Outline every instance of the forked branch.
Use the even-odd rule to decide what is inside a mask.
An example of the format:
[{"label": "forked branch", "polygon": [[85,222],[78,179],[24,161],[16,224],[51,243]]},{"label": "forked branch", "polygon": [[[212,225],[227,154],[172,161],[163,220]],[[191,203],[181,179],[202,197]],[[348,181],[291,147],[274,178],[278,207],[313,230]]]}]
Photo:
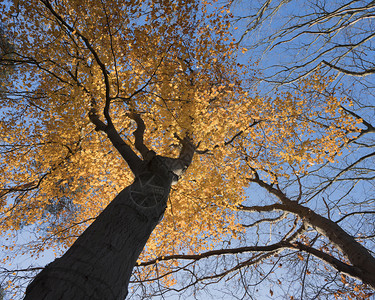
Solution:
[{"label": "forked branch", "polygon": [[145,124],[141,117],[139,113],[131,112],[127,114],[129,115],[128,116],[136,122],[137,126],[137,128],[133,133],[135,140],[135,148],[139,151],[143,158],[143,159],[147,161],[152,159],[152,157],[156,155],[154,151],[150,151],[146,145],[144,144],[144,140]]}]

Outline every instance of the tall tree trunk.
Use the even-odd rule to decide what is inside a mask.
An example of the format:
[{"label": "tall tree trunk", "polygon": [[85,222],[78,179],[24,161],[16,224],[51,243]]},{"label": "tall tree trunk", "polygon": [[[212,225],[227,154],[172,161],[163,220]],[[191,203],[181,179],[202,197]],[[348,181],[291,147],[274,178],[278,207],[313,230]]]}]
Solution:
[{"label": "tall tree trunk", "polygon": [[163,216],[166,207],[171,185],[176,183],[179,178],[191,163],[194,153],[194,146],[189,138],[180,139],[182,147],[179,158],[170,158],[157,155],[143,144],[144,124],[140,116],[134,113],[130,116],[137,122],[137,129],[134,133],[135,139],[135,146],[142,156],[143,160],[137,156],[130,146],[126,144],[112,125],[106,125],[100,121],[94,111],[90,118],[97,128],[105,132],[112,143],[128,164],[135,176],[133,184],[122,190],[89,227],[84,232],[64,255],[51,263],[42,271],[35,278],[27,288],[24,300],[94,300],[123,300],[127,296],[129,282],[133,268],[150,235]]},{"label": "tall tree trunk", "polygon": [[51,300],[64,299],[68,300],[77,299],[125,299],[132,270],[151,233],[161,218],[165,210],[173,176],[164,166],[159,166],[155,170],[143,173],[135,179],[134,183],[119,193],[115,198],[63,256],[50,264],[39,274],[27,288],[25,300]]}]

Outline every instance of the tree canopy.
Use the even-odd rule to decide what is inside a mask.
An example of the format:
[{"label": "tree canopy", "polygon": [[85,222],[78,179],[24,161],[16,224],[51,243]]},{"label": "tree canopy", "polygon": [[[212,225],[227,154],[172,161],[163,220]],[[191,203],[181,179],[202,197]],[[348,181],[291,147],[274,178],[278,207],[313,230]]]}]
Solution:
[{"label": "tree canopy", "polygon": [[[357,103],[349,94],[347,85],[339,86],[336,72],[325,72],[335,60],[316,67],[294,80],[292,88],[279,86],[267,93],[263,93],[264,83],[257,80],[265,74],[258,57],[253,57],[241,27],[237,29],[235,9],[230,3],[188,0],[81,1],[19,0],[0,3],[1,20],[12,48],[12,55],[1,56],[2,65],[13,65],[11,80],[1,80],[0,152],[1,150],[0,231],[4,244],[4,265],[26,255],[41,255],[50,248],[60,256],[102,211],[119,191],[133,181],[133,175],[106,136],[97,129],[100,122],[112,123],[122,137],[137,151],[132,133],[136,129],[131,113],[139,112],[145,124],[144,142],[159,155],[178,156],[180,141],[188,135],[197,147],[194,159],[185,176],[172,189],[163,221],[153,232],[133,274],[134,295],[144,298],[175,290],[180,292],[236,275],[243,287],[242,293],[254,295],[247,288],[263,278],[271,279],[270,294],[273,295],[278,278],[271,275],[278,266],[286,272],[296,265],[302,274],[335,284],[332,295],[345,283],[361,297],[371,293],[358,279],[375,288],[375,279],[365,272],[375,263],[367,244],[353,238],[352,222],[344,222],[352,213],[372,218],[370,195],[364,203],[347,197],[352,188],[336,194],[331,190],[345,173],[355,172],[357,177],[344,179],[350,183],[372,179],[353,169],[363,159],[374,156],[372,152],[356,152],[364,136],[374,131],[370,120],[356,113]],[[35,268],[17,271],[7,268],[2,272],[10,290],[20,291],[21,273],[32,274]],[[300,291],[278,289],[278,295],[300,296]],[[365,241],[373,239],[368,233],[372,229],[360,229]],[[340,217],[334,207],[345,207],[345,215]],[[198,263],[206,259],[212,266],[206,269]],[[332,268],[342,275],[328,278]],[[309,282],[315,292],[319,285]],[[356,260],[359,252],[365,261]],[[330,202],[327,197],[343,199]],[[257,198],[263,188],[267,193]],[[325,270],[316,261],[323,261]]]}]

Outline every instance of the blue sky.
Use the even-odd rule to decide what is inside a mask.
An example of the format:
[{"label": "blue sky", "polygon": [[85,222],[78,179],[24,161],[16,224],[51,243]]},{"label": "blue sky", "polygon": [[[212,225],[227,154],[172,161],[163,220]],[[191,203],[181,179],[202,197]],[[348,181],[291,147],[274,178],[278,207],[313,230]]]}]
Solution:
[{"label": "blue sky", "polygon": [[[288,44],[282,44],[273,48],[269,51],[263,52],[271,43],[267,43],[253,50],[254,44],[262,39],[265,34],[278,30],[285,20],[291,13],[300,14],[304,14],[305,9],[308,11],[310,7],[305,6],[303,2],[299,1],[291,1],[280,14],[273,15],[270,23],[266,22],[259,30],[255,31],[243,40],[243,46],[249,49],[241,58],[241,62],[249,60],[252,62],[259,61],[259,65],[264,71],[264,76],[275,74],[275,70],[283,70],[286,65],[292,65],[296,62],[302,62],[317,49],[319,49],[319,40],[314,45],[312,36],[301,35],[300,39],[293,40],[294,45]],[[354,108],[359,108],[359,104],[362,104],[361,115],[368,117],[370,121],[374,116],[373,108],[369,105],[375,104],[373,90],[374,75],[362,78],[360,82],[356,81],[349,77],[338,75],[339,81],[346,86],[350,86],[352,91],[351,95],[359,100],[358,105]],[[40,260],[24,257],[18,259],[16,264],[8,268],[23,268],[29,266],[42,265],[54,259],[54,254],[47,252]],[[365,182],[359,182],[343,207],[350,209],[349,203],[357,197],[362,197],[366,192],[370,198],[373,191],[373,186],[369,185]],[[347,190],[344,185],[335,185],[332,189],[332,193],[325,194],[334,209],[336,202],[342,204],[341,197]],[[225,289],[225,287],[219,284],[217,286],[213,286],[208,289],[210,296],[203,294],[200,299],[230,299],[228,295],[216,290]],[[369,218],[357,217],[359,218],[348,219],[347,227],[355,235],[355,225],[360,223],[363,227]],[[252,188],[249,192],[249,201],[251,202],[254,197],[257,201],[260,198],[267,199],[268,195],[258,188],[255,192]],[[269,290],[272,288],[276,296],[278,287],[269,287],[268,285],[264,287],[264,291],[260,291],[256,299],[267,299],[271,297]],[[241,2],[235,6],[235,13],[245,14],[251,9],[247,6],[251,3]],[[361,23],[361,29],[367,29],[362,26],[368,26],[369,31],[375,27],[371,20]],[[270,92],[275,86],[264,82],[260,86],[265,91]],[[312,64],[313,68],[324,59],[330,60],[331,54],[328,53]],[[19,236],[17,242],[27,242],[29,239],[27,232]],[[369,50],[367,60],[369,61],[368,65],[375,61],[374,53]],[[320,209],[324,212],[323,202],[314,202],[314,209]],[[332,209],[332,216],[338,219],[340,213],[344,214],[345,210],[341,211]],[[273,229],[263,228],[263,238],[266,238]],[[242,28],[245,27],[247,21],[244,20],[237,25],[240,29],[236,32],[240,33]],[[349,162],[355,158],[352,154],[346,153],[345,159]],[[299,46],[301,43],[312,46],[305,49]],[[178,295],[171,295],[168,299],[178,299]],[[355,156],[362,155],[369,152],[356,152]],[[334,174],[336,166],[332,166],[329,170]],[[349,64],[346,59],[340,61],[344,65]],[[195,299],[192,295],[181,299]],[[280,276],[288,270],[280,270]],[[310,66],[301,69],[302,71],[307,70]],[[292,186],[291,192],[297,191]],[[333,43],[341,42],[339,40],[334,40]],[[5,299],[12,299],[8,295]],[[1,254],[6,256],[6,251]],[[327,7],[327,9],[333,9],[333,7]],[[357,31],[360,28],[354,27]],[[373,230],[370,227],[367,231]],[[158,299],[156,296],[152,299]],[[358,34],[357,38],[361,38]],[[32,236],[32,232],[28,233]]]}]

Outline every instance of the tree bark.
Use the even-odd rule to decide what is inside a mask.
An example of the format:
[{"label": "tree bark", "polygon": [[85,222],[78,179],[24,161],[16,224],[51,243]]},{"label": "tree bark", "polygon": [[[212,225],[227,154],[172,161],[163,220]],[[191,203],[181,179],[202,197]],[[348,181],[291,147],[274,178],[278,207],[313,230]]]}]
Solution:
[{"label": "tree bark", "polygon": [[97,218],[84,232],[64,255],[46,266],[34,279],[27,288],[24,300],[92,300],[96,299],[117,300],[125,299],[128,293],[128,287],[133,268],[150,235],[163,216],[172,184],[175,184],[191,163],[195,149],[190,139],[186,137],[181,140],[182,148],[178,158],[170,158],[157,155],[143,144],[144,122],[138,114],[131,114],[137,124],[137,129],[134,133],[136,149],[143,155],[143,160],[126,144],[112,125],[105,125],[97,116],[95,110],[91,111],[90,120],[98,127],[96,128],[105,132],[112,143],[128,164],[135,176],[134,182],[119,193]]},{"label": "tree bark", "polygon": [[288,205],[289,211],[293,212],[300,216],[308,225],[312,227],[318,232],[325,236],[343,253],[353,266],[352,274],[357,278],[368,284],[373,289],[375,289],[375,259],[365,247],[358,242],[335,222],[316,213],[310,209],[298,204],[294,204]]},{"label": "tree bark", "polygon": [[174,176],[163,164],[163,158],[156,156],[150,163],[146,171],[136,177],[134,183],[120,192],[108,206],[77,240],[69,250],[62,257],[57,259],[46,267],[33,281],[27,288],[25,300],[88,299],[124,299],[127,294],[127,290],[132,270],[151,233],[161,218],[166,207],[171,184]]}]

